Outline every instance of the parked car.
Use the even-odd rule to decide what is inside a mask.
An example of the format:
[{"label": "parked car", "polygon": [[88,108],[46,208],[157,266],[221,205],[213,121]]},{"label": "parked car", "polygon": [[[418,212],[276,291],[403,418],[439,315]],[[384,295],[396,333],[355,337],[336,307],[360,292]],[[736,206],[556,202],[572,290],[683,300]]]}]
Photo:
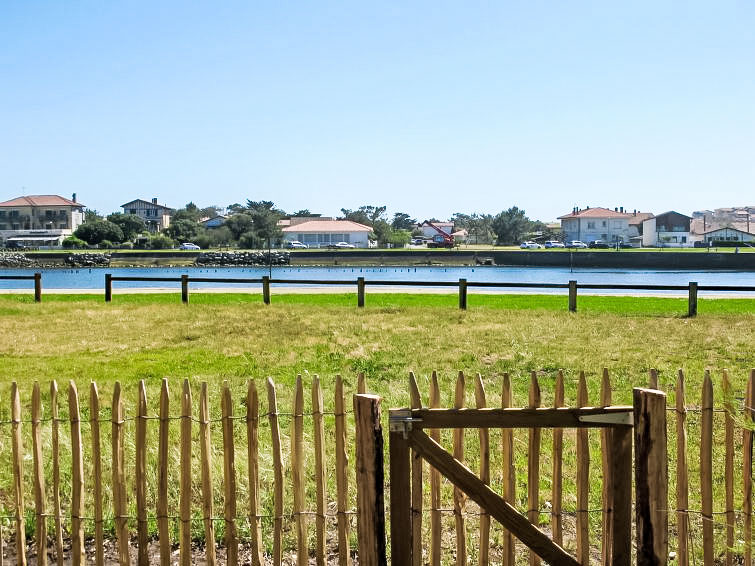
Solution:
[{"label": "parked car", "polygon": [[291,241],[289,242],[288,242],[286,247],[290,249],[307,249],[308,245],[298,241]]},{"label": "parked car", "polygon": [[414,245],[423,245],[425,244],[425,240],[422,238],[415,238],[411,240],[411,244]]},{"label": "parked car", "polygon": [[193,243],[187,242],[188,243],[184,243],[180,244],[179,249],[182,250],[199,250],[200,248],[201,247]]},{"label": "parked car", "polygon": [[556,241],[546,241],[544,245],[545,245],[545,248],[564,248],[565,246],[562,242]]},{"label": "parked car", "polygon": [[575,241],[571,241],[567,242],[566,247],[569,248],[588,248],[588,245],[583,242],[578,240],[573,240]]},{"label": "parked car", "polygon": [[338,249],[353,248],[357,247],[355,245],[345,242],[339,242],[335,244],[331,244],[327,247],[330,249]]},{"label": "parked car", "polygon": [[543,247],[541,244],[531,241],[525,241],[520,244],[520,248],[525,249],[540,249]]},{"label": "parked car", "polygon": [[598,249],[608,249],[611,247],[610,244],[602,240],[595,240],[590,242],[589,247],[589,248]]}]

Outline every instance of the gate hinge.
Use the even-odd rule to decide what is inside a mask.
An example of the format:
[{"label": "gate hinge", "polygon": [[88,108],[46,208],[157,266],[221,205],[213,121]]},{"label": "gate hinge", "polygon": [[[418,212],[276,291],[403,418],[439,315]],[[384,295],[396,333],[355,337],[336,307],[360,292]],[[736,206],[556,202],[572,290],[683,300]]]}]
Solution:
[{"label": "gate hinge", "polygon": [[395,409],[390,411],[389,418],[389,432],[402,432],[404,439],[408,438],[408,432],[412,430],[413,423],[417,422],[417,423],[421,422],[421,419],[412,418],[412,409]]}]

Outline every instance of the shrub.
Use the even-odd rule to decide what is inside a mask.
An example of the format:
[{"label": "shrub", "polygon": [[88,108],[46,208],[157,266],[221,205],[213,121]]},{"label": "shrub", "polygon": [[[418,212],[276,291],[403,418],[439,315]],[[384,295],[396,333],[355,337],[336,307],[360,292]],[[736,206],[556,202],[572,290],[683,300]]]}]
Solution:
[{"label": "shrub", "polygon": [[118,247],[121,249],[133,249],[134,246],[132,242],[123,242],[125,243],[121,243]]},{"label": "shrub", "polygon": [[149,243],[149,248],[154,249],[168,249],[174,247],[175,243],[172,239],[164,235],[160,234],[156,234],[150,238]]},{"label": "shrub", "polygon": [[68,249],[82,249],[87,247],[87,243],[73,235],[64,239],[62,243],[63,248]]},{"label": "shrub", "polygon": [[108,249],[113,248],[113,243],[108,240],[104,240],[99,243],[98,247],[101,249]]}]

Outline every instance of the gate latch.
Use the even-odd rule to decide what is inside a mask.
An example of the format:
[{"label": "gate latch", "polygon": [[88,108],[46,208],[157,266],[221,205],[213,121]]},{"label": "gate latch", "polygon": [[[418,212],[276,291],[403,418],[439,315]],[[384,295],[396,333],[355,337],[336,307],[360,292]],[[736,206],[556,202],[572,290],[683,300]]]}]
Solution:
[{"label": "gate latch", "polygon": [[389,420],[389,432],[402,432],[404,439],[408,439],[408,432],[412,430],[412,426],[414,422],[421,422],[421,419],[416,419],[412,418],[412,409],[395,409],[390,411]]}]

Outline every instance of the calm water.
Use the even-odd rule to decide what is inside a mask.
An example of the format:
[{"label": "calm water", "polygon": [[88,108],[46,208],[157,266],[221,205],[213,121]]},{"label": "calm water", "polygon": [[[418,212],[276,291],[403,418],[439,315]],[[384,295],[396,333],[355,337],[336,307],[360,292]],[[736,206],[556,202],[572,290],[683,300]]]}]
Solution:
[{"label": "calm water", "polygon": [[[669,285],[685,285],[694,280],[701,285],[728,285],[755,286],[755,273],[732,271],[681,271],[593,269],[499,267],[418,267],[272,267],[272,278],[295,281],[305,279],[338,280],[354,280],[358,277],[364,277],[369,287],[369,281],[439,281],[455,283],[462,277],[472,282],[567,283],[571,278],[581,283],[605,283]],[[1,270],[0,275],[29,275],[41,270],[43,289],[90,289],[104,290],[105,272],[115,276],[164,277],[180,277],[183,273],[195,277],[243,278],[259,278],[269,273],[268,268],[242,267],[218,268],[100,268],[21,270]],[[133,288],[180,288],[180,282],[113,282],[114,289]],[[190,283],[190,288],[259,288],[259,284]],[[32,281],[0,280],[0,289],[28,289],[32,287]],[[559,289],[551,291],[560,294],[566,291]],[[540,294],[549,290],[536,290]]]}]

